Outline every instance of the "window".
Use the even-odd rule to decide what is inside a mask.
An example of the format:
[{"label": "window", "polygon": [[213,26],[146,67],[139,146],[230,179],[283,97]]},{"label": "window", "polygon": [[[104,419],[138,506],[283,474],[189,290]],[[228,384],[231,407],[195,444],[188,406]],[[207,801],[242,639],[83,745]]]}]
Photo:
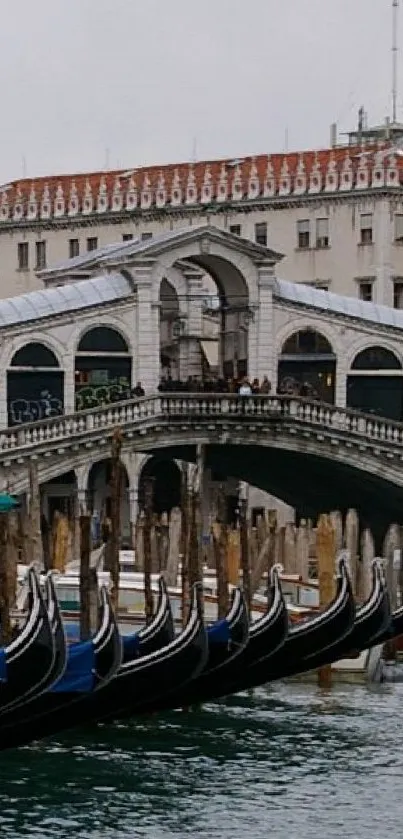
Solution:
[{"label": "window", "polygon": [[73,258],[79,256],[79,240],[77,239],[70,239],[69,242],[69,258]]},{"label": "window", "polygon": [[260,245],[267,246],[267,223],[265,222],[255,224],[255,242]]},{"label": "window", "polygon": [[394,237],[396,242],[398,242],[403,243],[403,214],[396,214],[395,217],[395,232]]},{"label": "window", "polygon": [[328,218],[320,218],[316,220],[316,246],[318,249],[325,248],[329,248],[329,222]]},{"label": "window", "polygon": [[373,285],[372,281],[361,281],[358,283],[359,295],[360,299],[367,302],[371,302],[373,298]]},{"label": "window", "polygon": [[305,283],[313,288],[314,288],[326,291],[330,291],[329,290],[331,284],[331,280],[326,280],[316,279],[311,282],[307,283]]},{"label": "window", "polygon": [[87,238],[87,251],[90,252],[96,250],[98,247],[98,238],[96,237],[91,237]]},{"label": "window", "polygon": [[36,242],[36,270],[40,270],[46,267],[46,241],[41,240]]},{"label": "window", "polygon": [[152,232],[143,232],[141,235],[141,241],[145,241],[151,239],[153,235]]},{"label": "window", "polygon": [[239,224],[229,225],[229,232],[234,235],[241,236],[241,225]]},{"label": "window", "polygon": [[372,244],[373,240],[373,214],[361,214],[360,219],[360,244]]},{"label": "window", "polygon": [[393,304],[394,308],[399,309],[403,309],[403,278],[400,278],[393,281]]},{"label": "window", "polygon": [[122,234],[122,241],[124,242],[131,241],[133,238],[133,234],[131,233],[126,233]]},{"label": "window", "polygon": [[19,242],[18,245],[18,269],[22,271],[25,270],[29,270],[29,246],[28,242]]},{"label": "window", "polygon": [[310,247],[310,224],[309,220],[301,220],[297,222],[297,233],[298,249],[306,249]]}]

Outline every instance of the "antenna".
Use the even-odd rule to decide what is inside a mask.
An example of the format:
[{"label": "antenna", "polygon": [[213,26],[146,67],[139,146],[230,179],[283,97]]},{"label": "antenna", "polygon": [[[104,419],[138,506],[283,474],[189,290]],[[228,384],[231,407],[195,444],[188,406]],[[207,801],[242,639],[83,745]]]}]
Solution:
[{"label": "antenna", "polygon": [[397,69],[398,47],[398,16],[399,0],[393,0],[392,5],[393,24],[392,35],[392,122],[396,124],[397,118]]}]

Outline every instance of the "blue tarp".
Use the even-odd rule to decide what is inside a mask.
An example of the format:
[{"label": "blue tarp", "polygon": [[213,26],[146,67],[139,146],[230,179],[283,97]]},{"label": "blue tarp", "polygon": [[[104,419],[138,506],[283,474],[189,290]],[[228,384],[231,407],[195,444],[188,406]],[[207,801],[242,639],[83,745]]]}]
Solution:
[{"label": "blue tarp", "polygon": [[0,648],[0,681],[5,682],[7,681],[7,670],[6,653],[4,648]]},{"label": "blue tarp", "polygon": [[51,692],[61,693],[68,692],[89,692],[93,690],[94,684],[95,655],[93,641],[86,641],[75,644],[69,647],[67,664],[65,672],[61,679],[52,687]]},{"label": "blue tarp", "polygon": [[125,660],[130,660],[134,659],[137,655],[139,649],[140,643],[139,637],[137,633],[125,636],[122,636],[123,650]]},{"label": "blue tarp", "polygon": [[20,506],[20,502],[14,497],[10,495],[4,493],[0,493],[0,512],[7,512]]},{"label": "blue tarp", "polygon": [[227,620],[224,618],[210,626],[207,631],[208,635],[208,639],[209,643],[228,643],[230,640],[230,628]]}]

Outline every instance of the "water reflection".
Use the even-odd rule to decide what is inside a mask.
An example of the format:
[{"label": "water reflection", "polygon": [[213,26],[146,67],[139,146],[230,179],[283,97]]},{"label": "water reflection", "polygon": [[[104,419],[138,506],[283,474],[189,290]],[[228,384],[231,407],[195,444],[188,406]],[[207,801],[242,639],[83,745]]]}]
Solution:
[{"label": "water reflection", "polygon": [[111,728],[106,726],[0,756],[0,825],[8,839],[79,836],[88,839],[130,839],[140,837],[175,839],[182,836],[232,838],[274,835],[276,839],[321,836],[332,839],[341,835],[378,839],[387,832],[389,839],[401,839],[399,799],[403,758],[400,710],[403,697],[403,685],[393,685],[374,690],[362,688],[338,688],[326,694],[314,688],[288,684],[210,705],[191,713],[177,713]]}]

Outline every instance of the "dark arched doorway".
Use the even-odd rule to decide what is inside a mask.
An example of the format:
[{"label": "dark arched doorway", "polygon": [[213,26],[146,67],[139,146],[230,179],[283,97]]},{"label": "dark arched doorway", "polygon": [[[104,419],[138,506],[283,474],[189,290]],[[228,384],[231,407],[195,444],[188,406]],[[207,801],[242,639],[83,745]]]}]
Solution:
[{"label": "dark arched doorway", "polygon": [[327,402],[334,403],[335,395],[336,357],[328,340],[320,333],[312,329],[306,329],[293,333],[284,343],[278,365],[278,389],[279,393],[302,396]]},{"label": "dark arched doorway", "polygon": [[53,351],[43,344],[38,342],[32,342],[25,345],[14,354],[7,375],[7,401],[8,421],[9,425],[17,425],[44,419],[63,414],[64,398],[64,373],[60,368],[58,360]]},{"label": "dark arched doorway", "polygon": [[153,481],[153,512],[159,515],[163,513],[170,513],[174,507],[180,506],[181,494],[181,476],[180,469],[174,461],[152,456],[146,463],[141,473],[139,484],[139,505],[142,510],[144,507],[144,495],[145,481],[150,477]]},{"label": "dark arched doorway", "polygon": [[105,405],[125,399],[131,391],[131,378],[132,360],[127,342],[117,330],[107,327],[101,326],[88,330],[81,339],[78,346],[75,359],[75,402],[76,410],[81,410],[99,405]]},{"label": "dark arched doorway", "polygon": [[[106,459],[93,464],[90,470],[88,478],[88,505],[90,510],[93,515],[93,528],[100,530],[101,525],[106,519],[110,519],[111,513],[111,482],[112,472],[110,459]],[[121,519],[120,523],[121,531],[121,545],[130,545],[130,518],[129,495],[129,482],[126,469],[122,463],[121,510]]]},{"label": "dark arched doorway", "polygon": [[393,352],[381,346],[372,346],[358,353],[353,362],[347,380],[347,406],[369,413],[386,417],[399,421],[403,419],[403,369],[400,361]]}]

